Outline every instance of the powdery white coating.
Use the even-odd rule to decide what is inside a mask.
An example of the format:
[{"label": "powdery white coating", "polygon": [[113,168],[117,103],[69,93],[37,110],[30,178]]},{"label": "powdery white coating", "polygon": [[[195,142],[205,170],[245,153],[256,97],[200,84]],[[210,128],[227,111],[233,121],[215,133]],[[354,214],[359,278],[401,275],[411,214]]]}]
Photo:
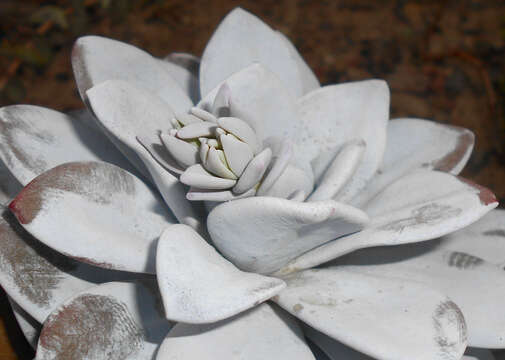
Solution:
[{"label": "powdery white coating", "polygon": [[189,200],[194,201],[201,201],[222,202],[240,199],[254,196],[256,193],[256,189],[252,188],[245,192],[241,194],[235,194],[232,190],[215,191],[195,188],[191,188],[186,195]]},{"label": "powdery white coating", "polygon": [[0,246],[2,250],[0,254],[0,283],[9,296],[32,317],[39,322],[43,322],[50,312],[64,300],[76,293],[90,287],[99,282],[116,281],[134,278],[132,274],[106,270],[75,261],[51,249],[35,239],[26,232],[12,215],[6,210],[2,210],[0,221]]},{"label": "powdery white coating", "polygon": [[255,16],[239,8],[234,8],[222,21],[207,44],[201,59],[200,74],[200,88],[203,98],[214,88],[231,75],[254,63],[261,63],[280,78],[286,88],[295,96],[301,96],[304,92],[304,85],[299,74],[299,59],[295,59],[292,55],[293,48],[286,46],[286,40],[281,38],[277,33]]},{"label": "powdery white coating", "polygon": [[271,305],[265,303],[258,306],[233,318],[213,324],[205,325],[193,325],[178,323],[170,332],[162,344],[158,353],[157,360],[176,359],[195,359],[204,360],[227,359],[254,360],[276,359],[281,360],[316,360],[303,338],[303,334],[295,321]]},{"label": "powdery white coating", "polygon": [[418,168],[432,169],[457,174],[461,171],[468,160],[472,151],[474,143],[474,134],[470,131],[463,128],[441,124],[426,120],[409,118],[389,120],[387,131],[387,144],[383,161],[378,172],[354,202],[359,206],[364,205],[386,186],[408,172]]},{"label": "powdery white coating", "polygon": [[37,360],[59,359],[108,360],[151,360],[164,336],[169,331],[173,324],[168,321],[158,312],[157,303],[156,286],[154,282],[146,281],[142,284],[138,283],[108,283],[91,288],[76,294],[61,304],[46,320],[40,336],[36,356]]},{"label": "powdery white coating", "polygon": [[62,163],[74,161],[106,161],[127,169],[133,168],[101,132],[72,116],[42,107],[29,105],[14,105],[0,108],[0,160],[7,166],[11,173],[21,184],[25,185],[38,175]]},{"label": "powdery white coating", "polygon": [[417,281],[442,292],[452,299],[460,308],[464,315],[468,328],[468,345],[483,348],[503,348],[505,344],[505,315],[502,310],[505,293],[505,274],[502,269],[493,265],[474,255],[458,251],[438,248],[438,241],[406,246],[397,246],[390,248],[379,247],[368,249],[351,254],[334,263],[340,265],[348,265],[345,267],[363,273],[403,279],[407,281]]},{"label": "powdery white coating", "polygon": [[146,52],[132,45],[110,39],[97,36],[85,36],[76,40],[72,52],[72,65],[77,85],[82,99],[85,100],[89,89],[99,84],[112,79],[122,80],[158,96],[178,112],[186,112],[192,105],[192,101],[166,69],[164,64]]},{"label": "powdery white coating", "polygon": [[205,233],[205,225],[203,219],[204,217],[203,210],[197,206],[193,206],[186,198],[185,193],[186,190],[184,186],[178,179],[159,164],[144,147],[139,147],[137,151],[140,158],[144,163],[154,181],[158,190],[161,194],[166,203],[177,219],[180,223],[187,224],[201,233]]},{"label": "powdery white coating", "polygon": [[320,87],[320,83],[310,67],[307,64],[293,44],[289,39],[289,38],[279,31],[276,31],[276,33],[284,42],[286,46],[289,50],[292,58],[296,61],[298,68],[299,76],[302,86],[302,94],[305,94]]},{"label": "powdery white coating", "polygon": [[267,144],[272,147],[272,161],[268,170],[267,174],[263,180],[258,190],[258,195],[265,195],[279,178],[284,171],[288,165],[293,155],[293,145],[291,141],[285,139],[281,141],[277,141]]},{"label": "powdery white coating", "polygon": [[215,176],[211,174],[204,169],[201,164],[196,164],[186,169],[186,171],[180,176],[179,180],[184,184],[193,187],[206,189],[213,190],[221,190],[228,189],[232,187],[236,184],[236,180],[227,179]]},{"label": "powdery white coating", "polygon": [[365,210],[371,217],[371,221],[363,231],[328,243],[306,253],[294,260],[279,272],[285,273],[313,267],[360,248],[384,245],[397,245],[434,239],[465,227],[477,220],[496,207],[498,203],[490,191],[484,188],[470,184],[452,175],[446,173],[424,170],[419,170],[401,178],[382,191],[369,205]]},{"label": "powdery white coating", "polygon": [[283,198],[292,198],[294,194],[298,194],[303,193],[304,195],[301,201],[303,201],[307,195],[311,193],[314,185],[312,176],[310,176],[307,172],[292,164],[295,160],[291,157],[291,161],[286,166],[284,170],[273,184],[266,190],[262,192],[261,196],[267,196]]},{"label": "powdery white coating", "polygon": [[157,251],[157,277],[164,304],[166,316],[170,320],[187,323],[209,323],[221,320],[237,314],[262,302],[272,297],[285,287],[284,281],[278,279],[241,271],[223,257],[210,245],[190,227],[183,225],[172,225],[165,230],[159,240]]},{"label": "powdery white coating", "polygon": [[[174,110],[160,98],[156,95],[122,80],[108,80],[94,87],[87,91],[88,102],[97,118],[102,129],[118,149],[140,170],[145,174],[149,173],[139,155],[139,145],[137,138],[144,140],[146,146],[153,147],[162,145],[158,135],[161,130],[172,128],[171,120],[174,115]],[[179,167],[173,160],[173,167]]]},{"label": "powdery white coating", "polygon": [[[204,162],[202,161],[204,168],[215,175],[224,178],[235,180],[238,178],[228,167],[224,153],[222,150],[217,150],[213,147],[209,147],[206,153]],[[206,148],[207,144],[203,144],[202,147]]]},{"label": "powdery white coating", "polygon": [[255,132],[248,123],[236,117],[222,117],[217,120],[220,127],[235,136],[240,140],[244,142],[249,145],[255,154],[259,152],[261,148]]},{"label": "powdery white coating", "polygon": [[187,125],[183,127],[177,131],[177,137],[181,139],[195,139],[201,137],[208,137],[214,134],[214,131],[216,127],[216,124],[211,122],[205,121],[200,122],[195,122]]},{"label": "powdery white coating", "polygon": [[192,101],[193,103],[197,103],[200,99],[199,78],[199,65],[200,61],[199,58],[193,55],[185,53],[171,53],[164,58],[159,60],[161,64],[177,83],[180,87]]},{"label": "powdery white coating", "polygon": [[251,189],[256,185],[257,185],[265,173],[271,160],[272,152],[269,148],[266,148],[253,158],[249,163],[245,169],[243,173],[232,190],[235,194],[241,194]]},{"label": "powdery white coating", "polygon": [[223,255],[243,270],[267,274],[275,271],[297,256],[330,240],[361,230],[369,220],[368,216],[360,210],[347,205],[331,201],[304,203],[279,198],[267,197],[253,197],[220,204],[209,215],[207,222],[208,229],[214,244]]},{"label": "powdery white coating", "polygon": [[503,268],[505,265],[505,210],[499,209],[495,209],[476,222],[456,232],[446,235],[442,240],[440,246],[446,249],[450,249],[467,253],[477,256],[491,263],[498,265]]},{"label": "powdery white coating", "polygon": [[[296,110],[296,103],[295,99],[276,76],[261,64],[253,64],[222,80],[230,87],[230,116],[241,119],[253,129],[258,143],[258,147],[251,145],[255,153],[260,150],[260,145],[269,137],[294,139],[299,122],[299,117]],[[204,96],[197,106],[201,108],[209,108],[213,103],[215,97],[221,86],[219,83],[208,95]],[[239,134],[234,134],[240,139],[246,142]],[[230,126],[236,124],[230,121]]]},{"label": "powdery white coating", "polygon": [[10,207],[24,228],[42,242],[64,254],[104,267],[137,272],[154,272],[154,254],[152,249],[158,237],[166,226],[177,221],[167,210],[159,197],[146,185],[137,178],[123,170],[110,164],[94,162],[80,162],[63,164],[46,172],[35,179],[15,198]]},{"label": "powdery white coating", "polygon": [[199,151],[197,146],[177,138],[178,137],[165,133],[161,133],[160,136],[163,144],[166,148],[169,153],[182,168],[186,168],[197,163],[199,159]]},{"label": "powdery white coating", "polygon": [[325,158],[326,166],[319,164],[322,169],[326,168],[333,158],[333,154],[346,142],[352,139],[363,139],[366,144],[366,149],[359,167],[350,180],[338,195],[336,199],[347,203],[360,191],[365,187],[367,183],[375,174],[381,163],[386,144],[386,129],[389,116],[389,109],[390,93],[386,82],[379,80],[362,81],[326,86],[311,92],[299,99],[297,104],[301,119],[301,124],[298,132],[298,140],[294,143],[298,145],[297,155],[307,161],[317,161]]},{"label": "powdery white coating", "polygon": [[246,143],[237,139],[236,137],[230,134],[222,134],[220,138],[227,161],[227,162],[234,174],[240,177],[244,171],[246,167],[252,159],[254,155],[251,147]]},{"label": "powdery white coating", "polygon": [[289,286],[273,299],[279,305],[309,325],[331,337],[378,360],[402,360],[406,359],[419,360],[460,360],[466,347],[466,325],[462,314],[458,307],[444,295],[422,284],[398,279],[359,273],[344,269],[334,267],[318,270],[305,270],[284,279]]},{"label": "powdery white coating", "polygon": [[308,201],[314,201],[330,199],[335,197],[342,188],[352,177],[360,164],[363,155],[366,148],[366,143],[362,140],[352,140],[352,141],[345,143],[339,151],[320,180],[320,181],[315,190],[308,199]]}]

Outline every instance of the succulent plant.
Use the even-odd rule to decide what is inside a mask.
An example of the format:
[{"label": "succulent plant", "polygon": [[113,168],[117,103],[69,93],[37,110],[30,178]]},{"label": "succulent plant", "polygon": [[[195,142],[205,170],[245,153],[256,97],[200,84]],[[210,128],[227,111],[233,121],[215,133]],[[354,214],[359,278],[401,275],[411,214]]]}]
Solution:
[{"label": "succulent plant", "polygon": [[[289,40],[240,7],[228,14],[214,33],[201,58],[176,52],[160,60],[133,46],[97,36],[78,38],[71,54],[76,83],[86,109],[67,114],[31,105],[8,106],[0,109],[1,200],[4,205],[0,226],[0,281],[13,302],[14,311],[29,340],[37,347],[37,359],[313,359],[317,356],[333,359],[461,359],[467,346],[482,348],[505,348],[505,318],[500,301],[505,294],[503,211],[494,209],[498,203],[489,190],[458,177],[473,149],[474,135],[468,130],[419,119],[389,119],[389,89],[384,81],[372,80],[322,86]],[[466,359],[493,356],[485,350],[471,350]]]}]

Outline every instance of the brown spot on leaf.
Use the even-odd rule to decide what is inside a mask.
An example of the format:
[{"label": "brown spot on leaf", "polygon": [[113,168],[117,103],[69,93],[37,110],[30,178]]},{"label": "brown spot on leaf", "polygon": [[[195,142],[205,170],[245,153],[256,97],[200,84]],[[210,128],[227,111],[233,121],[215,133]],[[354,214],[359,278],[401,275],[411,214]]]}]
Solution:
[{"label": "brown spot on leaf", "polygon": [[480,200],[483,205],[487,205],[498,202],[493,192],[487,188],[473,182],[472,181],[462,177],[458,177],[459,180],[465,183],[478,190],[479,192],[479,196]]},{"label": "brown spot on leaf", "polygon": [[467,330],[465,321],[462,313],[455,303],[449,300],[440,303],[436,308],[432,318],[436,335],[434,339],[439,348],[440,354],[440,358],[458,360],[453,356],[464,350],[467,340]]},{"label": "brown spot on leaf", "polygon": [[299,304],[295,304],[293,307],[293,312],[296,314],[300,313],[303,309],[304,308],[303,305]]},{"label": "brown spot on leaf", "polygon": [[472,269],[484,263],[484,260],[475,256],[462,252],[453,251],[448,254],[448,265],[451,267],[455,267],[462,270]]},{"label": "brown spot on leaf", "polygon": [[39,348],[37,353],[42,359],[49,358],[56,360],[98,359],[121,360],[128,358],[134,359],[137,352],[143,346],[144,336],[143,330],[136,324],[126,306],[122,303],[111,297],[99,295],[86,294],[78,297],[68,304],[64,305],[56,312],[49,316],[45,323],[39,339]]},{"label": "brown spot on leaf", "polygon": [[433,169],[446,172],[450,172],[461,160],[465,155],[469,148],[473,146],[475,137],[473,133],[463,128],[452,126],[446,125],[452,128],[456,131],[460,132],[456,145],[453,151],[447,154],[443,157],[437,160],[432,163]]},{"label": "brown spot on leaf", "polygon": [[7,210],[3,210],[0,219],[0,245],[2,249],[0,252],[0,265],[2,273],[9,277],[19,290],[22,295],[27,297],[30,301],[43,307],[48,307],[52,296],[52,291],[57,288],[59,283],[63,277],[63,272],[68,272],[77,268],[77,263],[59,254],[46,246],[35,239],[23,229],[12,215]]},{"label": "brown spot on leaf", "polygon": [[72,163],[67,163],[56,167],[44,173],[37,177],[28,184],[8,206],[22,224],[29,224],[37,215],[43,207],[44,198],[47,195],[53,198],[61,195],[61,191],[74,193],[83,196],[92,201],[103,204],[109,203],[112,196],[118,193],[133,194],[135,191],[134,177],[125,171],[119,168],[109,164],[94,162],[76,162]]}]

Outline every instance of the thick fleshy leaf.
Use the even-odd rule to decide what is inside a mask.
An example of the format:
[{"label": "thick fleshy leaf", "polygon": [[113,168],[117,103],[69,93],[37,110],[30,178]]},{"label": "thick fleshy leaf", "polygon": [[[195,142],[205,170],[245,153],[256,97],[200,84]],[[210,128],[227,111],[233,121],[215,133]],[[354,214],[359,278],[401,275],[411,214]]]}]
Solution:
[{"label": "thick fleshy leaf", "polygon": [[505,348],[505,315],[502,310],[505,293],[505,274],[503,270],[473,255],[458,251],[439,249],[437,241],[428,243],[389,247],[377,247],[356,252],[337,260],[334,264],[344,264],[354,271],[420,282],[440,291],[447,295],[459,306],[463,313],[468,327],[468,342],[470,346],[485,348]]},{"label": "thick fleshy leaf", "polygon": [[[303,201],[312,192],[314,184],[312,175],[292,164],[288,164],[280,175],[275,181],[267,190],[262,192],[261,196],[267,196],[291,199],[295,196],[299,197],[299,201]],[[259,190],[261,191],[262,187],[260,186]]]},{"label": "thick fleshy leaf", "polygon": [[308,201],[326,200],[335,197],[342,188],[353,176],[360,164],[364,152],[366,148],[366,143],[362,140],[351,140],[343,145],[330,164],[324,174],[320,177],[319,182],[315,190],[311,195]]},{"label": "thick fleshy leaf", "polygon": [[256,360],[272,359],[285,360],[316,360],[304,340],[300,329],[295,321],[285,313],[268,304],[263,304],[233,318],[209,325],[192,325],[181,323],[175,325],[161,345],[156,360],[179,359],[193,359],[204,360],[227,359]]},{"label": "thick fleshy leaf", "polygon": [[383,161],[378,173],[370,182],[356,200],[359,205],[365,204],[386,186],[408,172],[418,168],[432,169],[457,174],[461,171],[468,160],[472,151],[474,143],[474,134],[470,131],[463,128],[436,123],[428,120],[405,118],[392,120],[388,123],[387,144]]},{"label": "thick fleshy leaf", "polygon": [[21,183],[25,185],[38,175],[62,163],[74,161],[106,161],[127,169],[131,169],[131,165],[112,145],[105,136],[86,123],[68,115],[49,109],[37,106],[27,105],[14,105],[0,108],[0,158],[10,170],[13,176]]},{"label": "thick fleshy leaf", "polygon": [[157,253],[157,275],[167,318],[174,321],[189,323],[209,323],[225,319],[254,306],[274,296],[285,287],[284,281],[278,279],[241,271],[223,257],[199,235],[190,227],[180,224],[168,227],[163,233],[159,241]]},{"label": "thick fleshy leaf", "polygon": [[290,260],[303,253],[332,239],[361,230],[368,221],[368,216],[360,210],[334,201],[315,202],[307,203],[271,197],[254,197],[234,201],[221,204],[212,210],[207,221],[208,230],[215,245],[226,257],[242,270],[263,273],[270,273],[277,270]]},{"label": "thick fleshy leaf", "polygon": [[87,91],[97,85],[108,80],[116,79],[125,81],[159,96],[176,111],[185,112],[192,106],[192,101],[160,61],[137,47],[114,40],[97,36],[86,36],[78,39],[75,43],[72,53],[72,64],[77,86],[83,100],[87,100]]},{"label": "thick fleshy leaf", "polygon": [[[279,138],[289,137],[294,138],[299,122],[299,117],[296,111],[296,100],[287,90],[280,80],[269,70],[261,64],[253,64],[226,78],[204,97],[198,106],[205,109],[210,109],[222,84],[226,83],[230,90],[230,116],[238,118],[246,122],[255,132],[261,146],[264,140],[270,137]],[[258,149],[250,143],[256,154]],[[240,138],[239,134],[233,134]],[[248,139],[240,139],[246,142]]]},{"label": "thick fleshy leaf", "polygon": [[463,252],[477,256],[491,263],[504,267],[505,265],[505,210],[499,209],[495,209],[485,216],[476,222],[456,232],[446,235],[442,240],[440,246],[446,249],[450,249]]},{"label": "thick fleshy leaf", "polygon": [[427,359],[436,360],[460,360],[466,346],[466,325],[462,314],[458,307],[445,296],[419,283],[397,279],[359,273],[344,269],[334,267],[325,269],[301,271],[284,279],[289,286],[273,299],[285,309],[312,327],[341,342],[379,360]]},{"label": "thick fleshy leaf", "polygon": [[[137,140],[138,137],[145,141],[151,152],[167,152],[161,143],[158,134],[173,127],[171,120],[175,114],[172,108],[152,93],[121,80],[109,80],[87,91],[89,104],[108,137],[128,159],[140,170],[144,173],[148,173],[143,162],[139,158],[138,151],[141,146]],[[166,161],[174,168],[180,168],[175,161],[165,157]]]},{"label": "thick fleshy leaf", "polygon": [[85,264],[71,259],[56,252],[35,239],[21,227],[12,214],[4,208],[0,218],[0,283],[9,296],[31,316],[42,323],[52,310],[64,300],[72,296],[77,292],[90,287],[97,283],[129,279],[133,278],[133,274],[107,270]]},{"label": "thick fleshy leaf", "polygon": [[5,205],[12,200],[18,192],[22,189],[22,185],[18,182],[3,163],[0,159],[0,205]]},{"label": "thick fleshy leaf", "polygon": [[94,162],[77,162],[63,164],[44,173],[36,178],[22,190],[9,206],[25,229],[45,244],[64,254],[90,264],[111,269],[139,272],[153,272],[155,267],[154,263],[156,242],[163,229],[168,225],[176,222],[156,193],[131,174],[111,164]]},{"label": "thick fleshy leaf", "polygon": [[304,87],[299,68],[299,60],[292,55],[293,49],[286,45],[286,40],[255,16],[240,8],[236,8],[227,15],[222,21],[207,44],[201,60],[200,73],[200,88],[202,96],[206,96],[209,92],[232,74],[241,70],[254,63],[260,63],[278,76],[279,78],[294,96],[298,97],[304,94]]},{"label": "thick fleshy leaf", "polygon": [[173,53],[160,60],[165,69],[173,78],[192,101],[193,103],[197,103],[200,99],[199,78],[199,59],[191,54],[177,53]]},{"label": "thick fleshy leaf", "polygon": [[42,327],[40,323],[38,322],[25,311],[15,302],[9,297],[8,299],[17,322],[27,341],[31,347],[35,349],[37,345],[39,335]]},{"label": "thick fleshy leaf", "polygon": [[320,84],[317,78],[311,69],[302,57],[296,48],[290,40],[281,32],[277,31],[277,33],[281,38],[284,42],[286,46],[289,50],[292,57],[296,62],[298,67],[299,75],[302,86],[302,94],[305,94],[320,87]]},{"label": "thick fleshy leaf", "polygon": [[146,282],[140,283],[108,283],[88,289],[65,301],[49,316],[45,322],[39,339],[35,360],[65,360],[69,359],[82,360],[88,359],[101,360],[152,360],[163,338],[173,325],[163,317],[163,310],[159,306],[158,290],[154,281]]},{"label": "thick fleshy leaf", "polygon": [[476,221],[498,205],[497,201],[492,192],[485,188],[449,174],[435,171],[419,170],[401,178],[389,186],[374,198],[365,209],[371,220],[366,229],[360,232],[325,244],[297,258],[281,271],[285,273],[313,267],[358,249],[368,247],[384,245],[395,245],[422,241],[434,239],[460,229]]},{"label": "thick fleshy leaf", "polygon": [[386,144],[386,130],[389,117],[389,90],[387,84],[381,80],[367,80],[336,85],[326,86],[311,92],[298,100],[298,108],[300,113],[302,124],[298,134],[297,149],[297,156],[311,162],[314,168],[325,169],[343,144],[354,139],[363,139],[366,144],[366,149],[359,167],[354,175],[345,187],[337,194],[337,199],[348,202],[364,187],[377,170],[381,164]]}]

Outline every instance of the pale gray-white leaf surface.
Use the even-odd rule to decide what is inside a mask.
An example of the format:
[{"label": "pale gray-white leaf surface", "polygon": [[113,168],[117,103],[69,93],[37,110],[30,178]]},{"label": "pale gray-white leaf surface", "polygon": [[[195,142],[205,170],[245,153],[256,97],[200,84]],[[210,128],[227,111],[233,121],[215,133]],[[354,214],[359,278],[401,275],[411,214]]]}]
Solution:
[{"label": "pale gray-white leaf surface", "polygon": [[298,97],[303,95],[306,87],[300,75],[299,60],[291,54],[296,50],[286,44],[286,40],[255,16],[240,8],[235,8],[222,21],[207,44],[201,59],[200,72],[200,88],[202,97],[206,96],[210,91],[232,74],[241,70],[254,63],[259,63],[265,66],[279,78],[294,96]]},{"label": "pale gray-white leaf surface", "polygon": [[0,108],[0,157],[12,174],[21,184],[25,185],[38,175],[62,163],[74,161],[105,161],[130,170],[131,166],[121,153],[117,151],[105,136],[87,123],[72,116],[39,106],[25,105],[13,105]]},{"label": "pale gray-white leaf surface", "polygon": [[157,276],[165,308],[166,315],[170,320],[187,323],[209,323],[225,319],[254,306],[272,297],[285,287],[284,281],[278,279],[241,271],[223,257],[197,233],[188,226],[179,224],[168,227],[163,233],[159,241],[157,253]]},{"label": "pale gray-white leaf surface", "polygon": [[156,242],[163,229],[168,225],[177,222],[164,203],[154,191],[133,175],[111,164],[95,162],[74,162],[58,166],[37,177],[21,191],[9,206],[23,227],[45,244],[68,256],[94,265],[111,269],[152,273],[156,267],[154,263]]},{"label": "pale gray-white leaf surface", "polygon": [[76,40],[72,52],[72,65],[77,86],[83,100],[87,100],[87,91],[97,85],[108,80],[116,79],[125,81],[159,96],[177,112],[187,111],[192,105],[192,101],[160,61],[144,51],[134,46],[115,40],[97,36],[84,36]]},{"label": "pale gray-white leaf surface", "polygon": [[299,255],[334,238],[361,230],[367,223],[369,219],[364,212],[356,208],[330,200],[309,203],[271,197],[253,197],[220,204],[211,211],[207,220],[207,226],[213,242],[220,252],[242,270],[267,274],[277,270],[289,261]]},{"label": "pale gray-white leaf surface", "polygon": [[434,239],[465,227],[479,219],[498,205],[493,193],[487,189],[447,173],[427,170],[418,170],[401,178],[386,188],[373,199],[364,210],[372,219],[365,229],[360,232],[330,242],[300,256],[282,269],[281,274],[313,267],[360,248],[384,245],[395,245],[422,241]]},{"label": "pale gray-white leaf surface", "polygon": [[287,287],[273,300],[286,310],[317,330],[345,344],[378,360],[428,359],[433,360],[460,360],[466,347],[466,326],[462,313],[455,303],[440,293],[424,285],[411,281],[355,272],[337,267],[323,269],[305,270],[286,277]]},{"label": "pale gray-white leaf surface", "polygon": [[174,326],[160,347],[156,360],[183,359],[213,360],[219,359],[262,360],[266,359],[291,360],[316,360],[304,340],[303,335],[297,323],[288,315],[273,305],[265,303],[232,318],[212,324],[204,325],[194,325],[179,323]]}]

